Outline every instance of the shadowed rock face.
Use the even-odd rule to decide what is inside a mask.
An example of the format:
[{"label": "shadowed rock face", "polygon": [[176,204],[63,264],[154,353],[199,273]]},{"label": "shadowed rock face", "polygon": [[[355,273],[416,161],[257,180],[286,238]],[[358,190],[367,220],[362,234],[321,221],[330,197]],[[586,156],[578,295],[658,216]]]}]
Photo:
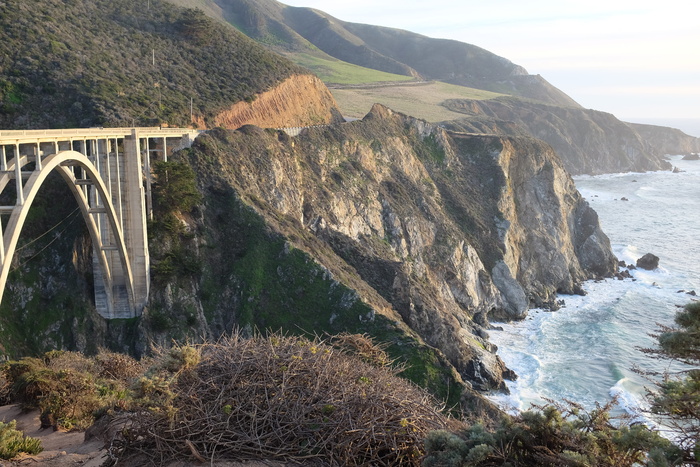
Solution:
[{"label": "shadowed rock face", "polygon": [[[452,133],[377,105],[363,121],[311,129],[292,139],[283,134],[246,127],[233,133],[217,129],[197,140],[189,157],[198,174],[203,191],[226,185],[263,217],[270,228],[282,235],[291,245],[305,252],[334,277],[354,290],[358,299],[369,305],[375,313],[407,325],[428,344],[441,350],[460,375],[479,389],[502,387],[505,368],[487,339],[488,318],[523,319],[529,305],[556,307],[556,293],[578,293],[582,279],[611,275],[617,267],[606,236],[600,229],[596,216],[578,192],[550,146],[530,138],[475,136]],[[237,295],[224,289],[222,296]]]}]

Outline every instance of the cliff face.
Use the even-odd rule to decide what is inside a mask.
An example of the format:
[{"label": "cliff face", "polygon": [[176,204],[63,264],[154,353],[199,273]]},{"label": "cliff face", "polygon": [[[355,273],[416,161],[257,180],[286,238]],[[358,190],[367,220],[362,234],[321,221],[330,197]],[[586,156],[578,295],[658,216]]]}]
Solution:
[{"label": "cliff face", "polygon": [[505,98],[479,101],[453,100],[444,104],[452,111],[464,113],[468,118],[455,122],[451,122],[447,125],[465,131],[490,132],[501,134],[526,134],[542,140],[550,144],[560,156],[566,169],[573,175],[659,170],[671,169],[670,164],[662,158],[666,153],[653,144],[654,138],[642,136],[631,126],[604,112],[568,107],[554,106],[526,101]]},{"label": "cliff face", "polygon": [[[270,90],[257,95],[251,102],[243,101],[233,104],[230,108],[219,113],[212,119],[214,127],[221,127],[234,129],[247,124],[268,128],[296,127],[318,125],[339,122],[342,118],[337,110],[337,105],[331,93],[319,79],[312,75],[294,75]],[[197,122],[203,126],[205,121]]]},{"label": "cliff face", "polygon": [[[299,138],[246,126],[235,132],[215,131],[198,139],[188,158],[198,174],[200,186],[210,200],[231,189],[238,200],[254,208],[272,230],[294,248],[306,254],[340,284],[352,291],[345,299],[345,309],[360,302],[369,308],[355,318],[359,323],[382,320],[419,335],[423,341],[440,350],[463,378],[481,389],[500,387],[505,369],[487,340],[488,317],[521,319],[530,304],[555,306],[555,292],[575,293],[582,279],[612,274],[616,263],[596,218],[549,147],[532,139],[457,135],[377,106],[363,121],[306,130]],[[209,320],[265,327],[276,321],[268,312],[272,293],[264,290],[252,293],[254,279],[234,272],[243,260],[231,258],[231,264],[217,256],[202,258],[203,264],[217,264],[197,278],[200,285],[228,278],[218,291],[198,305]],[[225,242],[206,246],[237,250],[237,233],[213,233],[230,214],[208,202],[198,227],[191,228],[226,236]],[[340,308],[326,318],[317,318],[314,330],[335,330],[343,315]],[[295,288],[297,294],[307,294],[303,280]],[[286,312],[300,313],[291,301]],[[282,265],[273,275],[286,277]]]},{"label": "cliff face", "polygon": [[629,126],[651,144],[659,154],[668,154],[670,155],[695,153],[700,152],[700,138],[694,137],[686,134],[678,129],[646,124],[628,123]]},{"label": "cliff face", "polygon": [[506,179],[499,202],[499,210],[504,216],[500,227],[505,247],[503,262],[528,294],[530,302],[540,306],[554,303],[556,293],[570,294],[581,293],[579,284],[583,280],[598,276],[609,276],[615,269],[616,258],[611,253],[608,239],[600,230],[597,215],[577,191],[572,180],[551,148],[538,140],[522,138],[514,139],[504,139],[504,147],[498,157],[498,163],[503,169]]}]

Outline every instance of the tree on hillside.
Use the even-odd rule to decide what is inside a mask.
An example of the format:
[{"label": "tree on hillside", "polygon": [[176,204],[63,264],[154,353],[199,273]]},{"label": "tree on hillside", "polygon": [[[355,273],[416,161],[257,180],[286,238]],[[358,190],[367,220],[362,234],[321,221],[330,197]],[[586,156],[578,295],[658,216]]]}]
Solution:
[{"label": "tree on hillside", "polygon": [[154,164],[154,170],[155,182],[153,185],[153,190],[156,197],[158,211],[167,214],[177,211],[186,212],[192,210],[194,206],[201,202],[202,197],[197,189],[195,179],[195,174],[192,168],[185,163],[179,162],[169,162],[159,161]]},{"label": "tree on hillside", "polygon": [[662,418],[664,423],[674,432],[675,440],[684,451],[685,461],[690,465],[700,465],[700,302],[692,302],[675,316],[675,327],[662,326],[657,337],[659,344],[659,349],[645,349],[644,351],[662,358],[670,359],[690,365],[690,369],[683,370],[674,374],[666,374],[658,385],[658,392],[651,394],[652,412]]}]

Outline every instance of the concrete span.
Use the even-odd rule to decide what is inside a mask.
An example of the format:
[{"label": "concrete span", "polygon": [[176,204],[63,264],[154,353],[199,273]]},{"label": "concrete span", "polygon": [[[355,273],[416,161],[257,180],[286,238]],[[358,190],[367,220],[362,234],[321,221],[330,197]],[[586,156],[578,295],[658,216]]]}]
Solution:
[{"label": "concrete span", "polygon": [[100,128],[95,129],[39,130],[0,131],[0,193],[14,193],[15,203],[0,207],[0,260],[2,267],[0,274],[0,296],[1,300],[21,231],[32,203],[46,178],[55,169],[69,186],[78,204],[92,240],[96,309],[106,319],[135,317],[140,315],[148,300],[150,281],[150,267],[147,238],[147,220],[152,214],[151,189],[151,163],[155,160],[167,160],[168,153],[189,146],[200,132],[190,129],[164,128]]}]

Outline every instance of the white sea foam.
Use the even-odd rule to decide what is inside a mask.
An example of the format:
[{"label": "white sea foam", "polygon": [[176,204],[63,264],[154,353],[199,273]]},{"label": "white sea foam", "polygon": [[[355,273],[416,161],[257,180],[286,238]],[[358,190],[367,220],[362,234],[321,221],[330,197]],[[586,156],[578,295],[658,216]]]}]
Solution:
[{"label": "white sea foam", "polygon": [[[545,398],[557,400],[569,399],[589,407],[617,395],[621,411],[634,412],[643,406],[647,381],[630,369],[634,367],[662,372],[668,363],[648,358],[638,348],[655,346],[656,341],[648,335],[656,329],[657,323],[671,324],[676,311],[694,298],[679,290],[700,292],[700,250],[695,234],[700,229],[700,162],[682,161],[677,157],[671,162],[687,172],[676,174],[668,172],[576,177],[577,187],[598,213],[603,229],[610,238],[615,256],[631,265],[648,251],[660,257],[660,267],[652,271],[638,269],[629,271],[633,278],[622,281],[611,279],[583,284],[587,296],[561,296],[567,305],[556,313],[532,309],[525,321],[500,325],[503,331],[491,331],[491,339],[499,348],[499,355],[519,376],[518,381],[506,383],[512,394],[492,397],[495,401],[522,410],[543,402]],[[620,201],[625,196],[630,202]]]},{"label": "white sea foam", "polygon": [[619,408],[632,417],[631,423],[643,423],[649,425],[655,425],[651,419],[645,414],[648,413],[648,405],[643,398],[639,397],[639,389],[629,390],[624,386],[630,383],[630,379],[625,377],[619,380],[609,391],[611,398],[615,398]]}]

